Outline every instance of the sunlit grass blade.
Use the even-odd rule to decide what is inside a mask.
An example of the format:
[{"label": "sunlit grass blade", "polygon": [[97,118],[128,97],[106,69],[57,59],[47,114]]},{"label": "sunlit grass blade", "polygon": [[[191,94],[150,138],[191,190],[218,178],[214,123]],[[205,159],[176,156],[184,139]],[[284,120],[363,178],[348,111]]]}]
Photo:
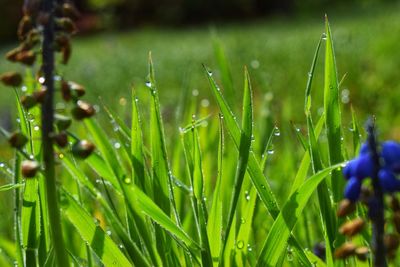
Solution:
[{"label": "sunlit grass blade", "polygon": [[[121,251],[111,238],[109,237],[95,220],[91,217],[89,213],[83,209],[79,203],[67,192],[63,189],[61,205],[62,212],[68,219],[85,242],[89,243],[91,248],[106,266],[131,266],[132,264]],[[136,258],[134,260],[139,262],[145,266],[151,266],[143,259]]]},{"label": "sunlit grass blade", "polygon": [[[248,168],[247,170],[249,174],[253,184],[255,186],[258,195],[270,214],[274,219],[279,215],[280,210],[275,197],[261,169],[253,152],[251,150],[249,154],[248,164]],[[237,149],[239,149],[240,137],[240,129],[235,117],[232,112],[221,93],[219,88],[212,76],[212,72],[208,71],[206,67],[204,66],[205,71],[209,81],[212,92],[216,100],[222,114],[224,118],[225,123],[230,134]],[[300,246],[294,238],[295,237],[291,237],[288,241],[290,245],[297,247]],[[300,247],[298,251],[302,251]]]},{"label": "sunlit grass blade", "polygon": [[199,244],[198,244],[174,222],[169,217],[155,202],[146,195],[136,186],[132,186],[132,195],[138,203],[140,209],[153,220],[162,227],[166,230],[176,239],[183,242],[193,253],[197,252],[201,249]]},{"label": "sunlit grass blade", "polygon": [[234,185],[230,202],[227,219],[227,224],[225,230],[226,235],[223,240],[222,249],[222,253],[224,253],[228,236],[231,230],[232,223],[236,209],[243,182],[244,177],[246,173],[247,165],[249,157],[250,150],[252,137],[253,117],[253,110],[252,95],[251,86],[250,82],[249,75],[245,67],[244,76],[243,105],[242,110],[243,108],[242,121],[241,132],[239,148],[239,157],[237,163],[237,167],[235,176]]},{"label": "sunlit grass blade", "polygon": [[[327,16],[326,19],[326,38],[325,61],[324,99],[325,121],[327,132],[329,151],[329,156],[330,164],[332,165],[343,161],[342,150],[342,140],[341,117],[340,109],[339,92],[335,57],[331,32]],[[331,180],[332,190],[335,202],[342,198],[345,181],[342,177],[341,172],[335,169],[332,173]]]},{"label": "sunlit grass blade", "polygon": [[221,195],[221,186],[223,171],[223,164],[224,142],[224,136],[223,123],[221,117],[218,124],[220,125],[219,132],[218,155],[218,174],[216,183],[215,188],[213,191],[213,197],[212,204],[208,219],[207,226],[208,237],[209,237],[210,248],[213,260],[213,266],[217,266],[219,261],[219,256],[222,243],[221,238],[217,238],[222,236],[222,229],[223,213],[222,209],[223,207]]},{"label": "sunlit grass blade", "polygon": [[132,174],[134,182],[141,188],[146,191],[151,189],[149,186],[145,187],[145,184],[150,184],[150,181],[146,180],[144,162],[143,146],[142,129],[141,121],[138,108],[138,99],[137,99],[133,89],[132,90],[132,119],[131,117],[132,122],[130,135],[131,137],[131,152],[132,170]]},{"label": "sunlit grass blade", "polygon": [[170,204],[170,199],[169,180],[170,172],[165,142],[165,138],[162,120],[161,116],[159,100],[157,90],[153,63],[150,54],[149,57],[149,81],[146,83],[150,90],[152,98],[151,104],[150,121],[151,151],[151,156],[152,172],[154,187],[154,199],[158,206],[167,214],[169,214],[171,209]]},{"label": "sunlit grass blade", "polygon": [[353,151],[355,156],[358,152],[360,148],[361,144],[361,135],[359,126],[357,118],[355,113],[353,107],[351,107],[352,119],[352,126],[351,130],[353,135]]},{"label": "sunlit grass blade", "polygon": [[[21,235],[22,234],[21,229],[21,197],[21,192],[18,186],[14,192],[14,212],[13,216],[14,222],[14,228],[15,234],[14,232],[15,239],[16,263],[21,267],[25,266],[23,248],[22,240]],[[15,185],[20,184],[21,182],[21,176],[19,170],[21,166],[21,155],[17,152],[15,152],[13,176],[13,181]]]},{"label": "sunlit grass blade", "polygon": [[287,241],[293,228],[300,217],[307,203],[319,184],[324,180],[327,175],[333,170],[340,167],[340,164],[338,164],[327,168],[308,178],[289,198],[284,205],[280,213],[274,222],[265,241],[257,262],[257,266],[276,266],[277,263],[282,253],[287,245]]}]

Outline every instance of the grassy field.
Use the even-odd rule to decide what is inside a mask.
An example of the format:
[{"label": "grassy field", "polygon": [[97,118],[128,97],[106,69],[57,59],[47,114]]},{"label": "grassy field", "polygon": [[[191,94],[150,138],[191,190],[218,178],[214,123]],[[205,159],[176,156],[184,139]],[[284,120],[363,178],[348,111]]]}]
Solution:
[{"label": "grassy field", "polygon": [[[197,260],[203,265],[223,259],[228,265],[234,261],[254,265],[256,261],[293,266],[302,261],[319,262],[310,250],[318,242],[325,240],[333,246],[344,238],[328,236],[337,233],[339,222],[328,214],[334,214],[338,200],[330,197],[343,187],[322,178],[341,167],[329,165],[351,158],[360,139],[353,128],[350,107],[354,108],[361,126],[369,115],[376,115],[380,138],[400,138],[399,95],[398,71],[400,67],[400,18],[394,7],[382,7],[374,10],[360,10],[355,13],[334,13],[330,15],[339,81],[346,75],[341,84],[339,94],[342,122],[327,117],[325,127],[338,127],[342,130],[333,138],[325,133],[320,115],[330,104],[324,104],[324,73],[334,70],[333,62],[324,63],[324,54],[333,55],[332,51],[324,51],[327,40],[323,40],[315,74],[308,74],[317,44],[325,30],[324,19],[278,18],[246,24],[234,24],[186,29],[142,29],[134,32],[112,33],[76,38],[71,63],[58,69],[60,74],[86,86],[89,99],[101,107],[96,119],[89,119],[74,127],[74,134],[94,141],[97,147],[96,154],[80,164],[65,150],[59,153],[61,190],[61,204],[67,246],[77,260],[86,261],[86,251],[100,258],[93,258],[94,265],[118,260],[122,262],[141,260],[145,263],[187,264]],[[13,232],[12,195],[8,192],[2,195],[0,210],[5,215],[0,225],[0,248],[12,247]],[[40,239],[45,239],[48,230],[26,223],[36,216],[29,210],[32,206],[23,206],[23,232],[28,238],[43,233]],[[7,88],[1,88],[1,112],[4,125],[15,107],[13,92]],[[306,84],[309,76],[313,76],[311,116],[306,118],[304,110]],[[237,192],[236,218],[229,222],[231,197],[236,179],[242,179],[243,185]],[[40,141],[34,129],[39,120],[32,120],[26,132],[34,136],[30,152],[39,158]],[[234,240],[227,239],[225,255],[218,255],[222,245],[215,236],[223,235],[226,225],[230,225]],[[237,117],[238,125],[221,98],[213,79],[222,86],[222,92]],[[13,262],[15,252],[10,250],[0,254],[0,261],[4,264]],[[254,97],[252,105],[246,74],[243,91],[243,65],[248,69]],[[152,51],[157,85],[148,66],[148,51]],[[280,241],[280,230],[288,240],[292,232],[301,245]],[[332,149],[328,144],[338,147],[343,158],[332,161]],[[33,247],[43,252],[35,256],[39,262],[47,260],[45,247]],[[91,239],[99,236],[105,240],[110,251],[106,250]],[[366,229],[356,241],[364,244],[371,232]],[[37,192],[39,184],[33,179],[24,186]],[[11,167],[11,155],[3,151],[1,160]],[[1,60],[0,71],[17,68]],[[101,103],[105,103],[115,112],[110,119]],[[131,101],[132,84],[139,101]],[[331,203],[327,213],[322,212],[321,204]],[[41,204],[36,192],[33,197],[37,208]],[[138,250],[132,249],[132,240],[141,244]],[[348,263],[358,267],[360,262],[352,258]],[[282,250],[270,246],[269,240],[276,242]],[[154,236],[163,242],[156,245],[151,241]],[[248,136],[248,145],[242,148],[242,140]],[[136,155],[142,176],[137,175]],[[5,177],[12,178],[2,164]],[[138,106],[142,117],[142,125],[138,119]],[[158,93],[161,105],[161,115],[158,110]],[[306,179],[322,169],[322,174]],[[171,198],[169,189],[174,192],[176,199]],[[159,115],[163,116],[164,126],[160,123]],[[230,75],[232,79],[232,87],[227,79]],[[226,56],[227,65],[220,59]],[[210,72],[203,71],[204,63]],[[221,111],[225,118],[217,118]],[[40,174],[37,181],[44,183]],[[196,119],[207,118],[204,123]]]}]

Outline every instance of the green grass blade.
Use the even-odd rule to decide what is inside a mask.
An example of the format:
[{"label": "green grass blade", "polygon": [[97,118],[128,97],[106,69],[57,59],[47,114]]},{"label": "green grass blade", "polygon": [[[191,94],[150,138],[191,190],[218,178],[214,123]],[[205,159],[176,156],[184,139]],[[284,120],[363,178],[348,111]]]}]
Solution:
[{"label": "green grass blade", "polygon": [[340,167],[340,164],[327,168],[312,176],[304,182],[304,184],[295,191],[289,198],[284,205],[281,212],[273,223],[259,256],[257,266],[276,266],[277,263],[282,253],[287,245],[287,241],[293,228],[297,222],[310,198],[317,187],[331,171]]},{"label": "green grass blade", "polygon": [[19,184],[12,183],[11,184],[7,184],[2,186],[0,186],[0,192],[11,190],[17,189],[22,187],[25,185],[22,183],[17,183]]},{"label": "green grass blade", "polygon": [[144,179],[146,178],[145,173],[143,147],[142,129],[140,116],[138,106],[138,101],[134,92],[132,88],[132,115],[131,138],[131,154],[133,179],[135,183],[144,190],[146,182]]},{"label": "green grass blade", "polygon": [[[325,123],[327,130],[327,136],[328,140],[330,165],[332,165],[343,161],[342,152],[342,141],[341,120],[339,94],[336,65],[331,32],[327,16],[326,18],[326,39],[325,62],[324,100],[325,120]],[[332,173],[331,180],[332,190],[335,202],[339,201],[342,197],[345,181],[342,177],[341,172],[335,169]]]},{"label": "green grass blade", "polygon": [[[278,216],[280,210],[275,197],[259,165],[253,152],[250,151],[247,170],[249,174],[253,184],[255,186],[258,195],[269,212],[274,219]],[[239,149],[240,135],[240,129],[235,117],[225,100],[212,76],[212,73],[208,71],[206,67],[204,66],[205,71],[209,81],[212,92],[219,106],[221,112],[223,116],[229,132],[237,149]],[[290,245],[295,247],[299,247],[298,251],[302,251],[298,242],[292,236],[288,241]]]},{"label": "green grass blade", "polygon": [[140,209],[153,220],[165,229],[177,239],[181,241],[189,247],[194,253],[200,249],[200,245],[198,244],[186,233],[169,218],[156,203],[145,194],[136,186],[131,186],[132,197],[134,197],[137,202]]},{"label": "green grass blade", "polygon": [[154,188],[154,195],[155,203],[157,203],[166,214],[170,214],[170,197],[169,182],[170,172],[165,143],[165,138],[162,120],[161,116],[159,100],[157,90],[153,63],[150,54],[149,56],[149,81],[146,83],[150,90],[152,98],[151,105],[150,124],[151,146],[151,152],[152,156],[151,159]]},{"label": "green grass blade", "polygon": [[[105,265],[106,266],[131,266],[132,264],[121,251],[114,242],[94,220],[87,211],[85,211],[75,199],[67,192],[63,189],[61,205],[62,212],[68,219],[85,242],[89,243],[91,248]],[[149,267],[149,264],[144,265]]]},{"label": "green grass blade", "polygon": [[237,166],[231,200],[227,218],[227,223],[225,231],[226,235],[223,242],[222,253],[223,253],[226,246],[227,239],[231,229],[232,223],[236,209],[243,182],[244,177],[246,173],[247,165],[249,157],[250,150],[252,137],[253,115],[253,110],[252,95],[251,86],[250,82],[249,75],[245,67],[244,82],[243,105],[242,126],[239,149],[239,157],[237,162]]},{"label": "green grass blade", "polygon": [[351,129],[353,136],[353,151],[355,156],[358,152],[360,148],[361,144],[361,135],[359,126],[357,118],[355,113],[353,107],[351,107],[352,119],[352,129]]},{"label": "green grass blade", "polygon": [[213,260],[213,267],[218,265],[221,246],[222,244],[221,238],[214,238],[222,236],[222,228],[223,214],[222,207],[223,209],[221,194],[221,186],[223,170],[223,164],[224,142],[223,123],[221,117],[218,124],[220,125],[219,132],[218,155],[218,174],[214,192],[213,193],[213,197],[212,204],[207,224],[207,230],[210,244],[210,248]]}]

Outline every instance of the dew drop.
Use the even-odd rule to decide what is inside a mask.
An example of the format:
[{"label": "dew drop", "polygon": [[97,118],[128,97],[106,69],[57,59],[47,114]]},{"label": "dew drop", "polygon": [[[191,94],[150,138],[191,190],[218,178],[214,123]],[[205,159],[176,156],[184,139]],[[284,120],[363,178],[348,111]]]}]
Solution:
[{"label": "dew drop", "polygon": [[148,88],[152,88],[152,83],[150,81],[146,81],[145,84]]},{"label": "dew drop", "polygon": [[212,71],[207,71],[207,74],[211,77],[213,75]]},{"label": "dew drop", "polygon": [[115,144],[114,142],[114,147],[115,149],[119,149],[121,146],[122,145],[118,142],[116,142]]},{"label": "dew drop", "polygon": [[237,243],[237,248],[239,249],[243,249],[244,245],[244,242],[241,240],[240,239]]},{"label": "dew drop", "polygon": [[40,127],[39,129],[39,126],[35,125],[37,126],[34,126],[34,131],[39,131]]},{"label": "dew drop", "polygon": [[123,180],[125,184],[129,184],[133,181],[128,177]]},{"label": "dew drop", "polygon": [[324,40],[327,40],[327,36],[326,33],[323,33],[321,37],[323,41]]},{"label": "dew drop", "polygon": [[127,102],[126,98],[122,97],[119,99],[119,103],[121,106],[125,106],[127,103]]},{"label": "dew drop", "polygon": [[0,164],[0,168],[4,168],[5,166],[5,165],[2,161]]},{"label": "dew drop", "polygon": [[242,217],[240,220],[241,225],[242,224],[245,224],[246,223],[246,219]]},{"label": "dew drop", "polygon": [[274,135],[276,136],[280,136],[281,133],[280,132],[279,128],[275,126],[274,131]]},{"label": "dew drop", "polygon": [[250,195],[248,191],[246,189],[245,194],[245,198],[248,202],[250,199]]},{"label": "dew drop", "polygon": [[58,155],[59,159],[63,159],[64,158],[64,154],[61,153]]},{"label": "dew drop", "polygon": [[22,92],[26,92],[27,91],[27,87],[26,86],[22,86],[21,88]]},{"label": "dew drop", "polygon": [[111,230],[108,230],[106,231],[107,235],[111,236],[112,233]]},{"label": "dew drop", "polygon": [[39,81],[40,84],[44,84],[45,80],[45,78],[43,77],[39,77],[38,81]]}]

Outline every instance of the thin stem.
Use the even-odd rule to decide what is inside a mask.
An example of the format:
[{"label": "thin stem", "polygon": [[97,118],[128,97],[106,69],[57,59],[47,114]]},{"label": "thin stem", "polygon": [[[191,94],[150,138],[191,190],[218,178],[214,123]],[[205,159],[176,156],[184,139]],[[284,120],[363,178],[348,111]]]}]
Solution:
[{"label": "thin stem", "polygon": [[[18,266],[25,266],[22,247],[21,234],[21,228],[20,211],[21,207],[20,198],[20,189],[16,188],[14,192],[14,228],[15,232],[16,252]],[[14,183],[16,184],[20,183],[20,179],[21,181],[19,170],[21,161],[19,153],[15,153]]]},{"label": "thin stem", "polygon": [[369,201],[369,215],[372,222],[372,243],[374,254],[373,262],[375,267],[383,267],[387,266],[385,255],[384,236],[384,226],[385,222],[384,217],[384,205],[383,192],[378,179],[378,173],[381,167],[379,156],[377,149],[377,143],[376,139],[374,123],[372,119],[370,119],[367,124],[368,142],[374,164],[374,170],[372,180],[374,194]]},{"label": "thin stem", "polygon": [[55,172],[54,153],[53,142],[51,136],[53,129],[54,112],[53,107],[54,83],[53,75],[54,71],[54,51],[53,47],[54,39],[54,16],[53,12],[54,8],[54,0],[44,0],[42,3],[42,11],[50,16],[48,22],[44,24],[43,35],[42,55],[43,59],[43,71],[45,80],[44,84],[47,88],[47,92],[43,103],[41,112],[42,128],[43,159],[44,167],[44,176],[46,180],[46,189],[49,219],[50,223],[51,239],[54,249],[56,260],[56,265],[61,267],[69,265],[68,257],[63,240],[60,213],[58,202]]}]

